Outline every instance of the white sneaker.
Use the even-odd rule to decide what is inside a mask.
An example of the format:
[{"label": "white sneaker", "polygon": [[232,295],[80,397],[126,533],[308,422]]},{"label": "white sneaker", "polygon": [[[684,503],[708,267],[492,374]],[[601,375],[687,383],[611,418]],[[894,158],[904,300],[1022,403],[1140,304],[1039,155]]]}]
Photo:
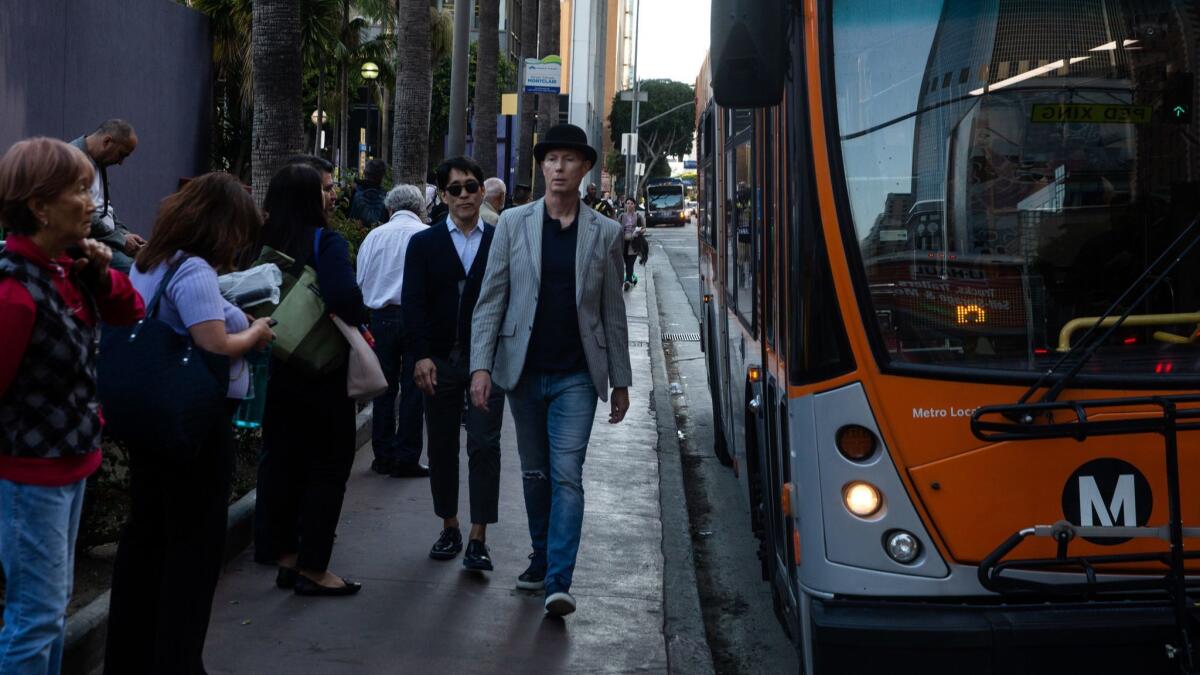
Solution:
[{"label": "white sneaker", "polygon": [[570,593],[566,592],[556,592],[546,597],[545,602],[545,609],[547,613],[553,616],[564,616],[575,611],[576,607],[576,601]]}]

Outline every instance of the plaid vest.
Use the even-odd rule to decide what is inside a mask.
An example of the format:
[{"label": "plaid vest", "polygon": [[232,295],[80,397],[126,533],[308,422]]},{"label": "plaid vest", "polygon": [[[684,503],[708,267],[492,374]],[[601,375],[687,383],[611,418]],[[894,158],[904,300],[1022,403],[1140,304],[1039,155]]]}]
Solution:
[{"label": "plaid vest", "polygon": [[[99,330],[83,323],[67,305],[53,284],[53,273],[16,254],[0,252],[0,277],[13,277],[27,289],[36,305],[36,316],[32,333],[13,381],[0,399],[0,455],[23,457],[48,458],[83,455],[100,447],[102,425],[96,387],[96,365]],[[86,292],[82,295],[90,305],[94,316],[98,316],[93,298]]]}]

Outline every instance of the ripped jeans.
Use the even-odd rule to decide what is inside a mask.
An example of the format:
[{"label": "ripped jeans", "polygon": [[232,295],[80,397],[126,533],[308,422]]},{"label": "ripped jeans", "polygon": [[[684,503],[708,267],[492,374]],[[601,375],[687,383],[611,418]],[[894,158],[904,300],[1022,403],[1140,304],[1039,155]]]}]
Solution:
[{"label": "ripped jeans", "polygon": [[548,373],[526,372],[508,395],[509,406],[516,428],[527,514],[535,564],[540,559],[547,564],[546,590],[569,590],[579,546],[584,506],[582,470],[597,405],[597,393],[588,371],[572,373]]}]

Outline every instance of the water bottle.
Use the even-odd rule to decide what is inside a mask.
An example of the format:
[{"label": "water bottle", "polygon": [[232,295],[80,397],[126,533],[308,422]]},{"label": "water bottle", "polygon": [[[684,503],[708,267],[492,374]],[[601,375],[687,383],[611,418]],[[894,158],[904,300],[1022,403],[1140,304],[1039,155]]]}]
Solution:
[{"label": "water bottle", "polygon": [[270,360],[270,346],[262,350],[248,352],[244,357],[250,376],[250,384],[246,396],[240,404],[234,416],[234,424],[237,428],[250,429],[255,429],[261,426],[265,410]]}]

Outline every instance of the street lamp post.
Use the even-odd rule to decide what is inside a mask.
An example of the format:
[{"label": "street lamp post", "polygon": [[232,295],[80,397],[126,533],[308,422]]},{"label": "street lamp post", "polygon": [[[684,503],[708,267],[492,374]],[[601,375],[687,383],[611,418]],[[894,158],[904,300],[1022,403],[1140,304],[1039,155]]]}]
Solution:
[{"label": "street lamp post", "polygon": [[[379,68],[376,63],[368,61],[363,63],[361,67],[360,74],[368,82],[368,96],[369,102],[367,110],[368,114],[368,133],[373,116],[370,102],[372,102],[374,97],[373,86],[379,75]],[[365,149],[360,149],[360,173],[362,170],[363,160]]]},{"label": "street lamp post", "polygon": [[633,40],[634,44],[632,76],[633,82],[633,96],[630,132],[635,140],[631,149],[631,155],[626,158],[626,174],[625,178],[626,196],[632,196],[637,201],[636,180],[631,190],[630,183],[637,160],[638,148],[637,134],[638,130],[638,119],[640,111],[640,85],[637,74],[640,31],[640,0],[634,0],[634,29]]}]

